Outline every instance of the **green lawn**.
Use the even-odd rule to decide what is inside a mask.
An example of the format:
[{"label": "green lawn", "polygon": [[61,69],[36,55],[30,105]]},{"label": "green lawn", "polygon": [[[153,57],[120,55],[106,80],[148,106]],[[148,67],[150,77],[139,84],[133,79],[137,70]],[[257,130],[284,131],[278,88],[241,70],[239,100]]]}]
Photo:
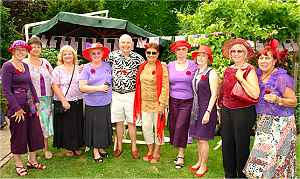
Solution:
[{"label": "green lawn", "polygon": [[[51,149],[55,154],[54,159],[46,160],[42,157],[40,157],[40,161],[47,165],[47,169],[43,171],[29,170],[29,174],[28,177],[103,177],[107,178],[118,177],[131,177],[146,178],[171,177],[184,178],[193,177],[193,175],[189,172],[188,167],[196,161],[196,144],[191,144],[187,147],[185,159],[185,167],[181,169],[175,169],[173,160],[176,155],[176,151],[168,144],[164,145],[162,148],[161,160],[159,164],[150,164],[141,160],[132,160],[130,153],[130,144],[124,144],[124,152],[120,159],[116,159],[111,156],[101,164],[97,164],[93,161],[91,152],[84,153],[82,156],[70,158],[62,156],[62,150]],[[223,172],[221,150],[214,151],[213,148],[221,137],[216,137],[215,140],[210,142],[210,152],[208,165],[209,171],[206,175],[206,177],[213,178],[222,178],[224,174]],[[9,178],[17,176],[14,169],[14,161],[12,160],[1,169],[0,170],[0,177]],[[146,152],[146,145],[138,145],[142,155]],[[297,176],[300,176],[300,166],[298,161],[297,164]],[[300,147],[297,145],[297,153],[300,153]],[[297,143],[300,143],[300,135],[297,138]],[[112,148],[107,151],[111,152]]]}]

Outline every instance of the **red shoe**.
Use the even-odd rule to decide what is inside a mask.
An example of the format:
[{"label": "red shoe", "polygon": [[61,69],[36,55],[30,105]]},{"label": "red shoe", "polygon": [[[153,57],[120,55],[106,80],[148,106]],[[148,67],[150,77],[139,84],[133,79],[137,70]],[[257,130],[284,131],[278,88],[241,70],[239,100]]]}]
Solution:
[{"label": "red shoe", "polygon": [[195,176],[198,177],[202,177],[208,172],[208,168],[206,166],[203,173],[195,173]]},{"label": "red shoe", "polygon": [[133,151],[131,151],[131,153],[132,159],[137,160],[135,159],[139,159],[139,151],[137,150]]},{"label": "red shoe", "polygon": [[195,168],[192,166],[190,166],[189,169],[192,173],[194,173],[201,167],[199,166]]},{"label": "red shoe", "polygon": [[119,158],[121,155],[123,151],[118,149],[116,149],[113,153],[114,157]]},{"label": "red shoe", "polygon": [[153,159],[153,155],[149,154],[151,155],[145,155],[143,158],[144,161],[151,161]]}]

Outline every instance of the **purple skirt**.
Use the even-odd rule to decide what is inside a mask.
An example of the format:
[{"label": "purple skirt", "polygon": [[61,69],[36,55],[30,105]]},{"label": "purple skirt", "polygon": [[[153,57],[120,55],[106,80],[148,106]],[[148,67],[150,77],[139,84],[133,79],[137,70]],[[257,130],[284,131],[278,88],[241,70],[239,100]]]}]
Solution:
[{"label": "purple skirt", "polygon": [[170,143],[176,147],[186,148],[187,143],[188,133],[190,122],[190,117],[193,103],[193,99],[178,99],[170,97],[170,101],[169,106],[170,106],[169,127],[170,139]]}]

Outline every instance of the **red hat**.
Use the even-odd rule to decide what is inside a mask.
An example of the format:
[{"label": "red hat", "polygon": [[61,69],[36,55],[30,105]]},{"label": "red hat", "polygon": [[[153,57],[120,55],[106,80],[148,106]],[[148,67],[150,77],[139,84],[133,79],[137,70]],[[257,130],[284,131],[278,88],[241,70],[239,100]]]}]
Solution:
[{"label": "red hat", "polygon": [[8,50],[11,54],[12,52],[12,51],[18,47],[27,49],[29,53],[31,50],[33,48],[24,41],[22,40],[17,40],[13,42]]},{"label": "red hat", "polygon": [[185,40],[180,40],[178,41],[177,41],[171,44],[170,47],[171,52],[175,53],[176,49],[179,47],[187,47],[189,50],[191,47],[191,45]]},{"label": "red hat", "polygon": [[195,59],[199,54],[200,53],[206,53],[208,55],[208,59],[209,59],[211,65],[213,62],[213,57],[211,48],[205,45],[201,45],[198,50],[192,52],[192,59]]},{"label": "red hat", "polygon": [[102,49],[102,54],[103,52],[102,59],[106,59],[108,56],[110,51],[109,48],[105,47],[100,43],[95,43],[89,44],[91,43],[86,43],[86,47],[83,51],[82,53],[83,57],[90,61],[92,61],[92,59],[89,52],[91,51],[89,50],[98,49]]},{"label": "red hat", "polygon": [[255,53],[253,49],[249,43],[245,40],[241,38],[237,38],[235,39],[231,39],[226,41],[223,46],[222,51],[223,56],[227,58],[231,57],[230,56],[230,52],[229,52],[232,47],[233,46],[237,44],[243,45],[246,48],[248,53],[247,54],[247,58],[249,59],[253,59],[251,58],[255,57]]}]

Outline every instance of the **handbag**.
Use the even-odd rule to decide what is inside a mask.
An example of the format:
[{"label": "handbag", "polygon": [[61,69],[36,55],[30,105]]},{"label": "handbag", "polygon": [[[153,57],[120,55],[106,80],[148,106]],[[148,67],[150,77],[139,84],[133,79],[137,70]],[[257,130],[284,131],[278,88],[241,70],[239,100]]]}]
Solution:
[{"label": "handbag", "polygon": [[[239,81],[237,81],[232,89],[231,94],[234,97],[244,102],[245,102],[249,103],[254,104],[258,102],[258,98],[256,99],[253,98],[248,95],[242,86]],[[244,73],[244,78],[246,77],[251,70],[252,69],[248,70]]]},{"label": "handbag", "polygon": [[[54,101],[54,111],[56,115],[63,114],[65,111],[64,107],[62,105],[61,101]],[[65,94],[64,96],[65,98],[69,90],[73,77],[75,69],[75,65],[74,65],[72,73],[71,79],[69,83],[69,85]]]}]

